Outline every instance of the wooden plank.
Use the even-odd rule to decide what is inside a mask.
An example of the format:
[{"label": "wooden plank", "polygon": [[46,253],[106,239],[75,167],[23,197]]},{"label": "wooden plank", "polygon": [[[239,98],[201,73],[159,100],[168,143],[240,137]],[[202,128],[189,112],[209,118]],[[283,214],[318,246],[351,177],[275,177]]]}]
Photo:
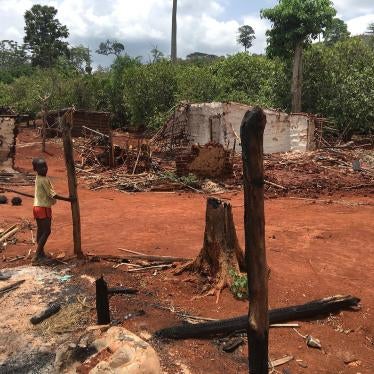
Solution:
[{"label": "wooden plank", "polygon": [[247,111],[241,125],[241,136],[243,167],[244,193],[244,217],[245,239],[245,252],[248,281],[248,294],[250,306],[248,317],[248,349],[249,373],[263,374],[268,373],[268,331],[269,327],[268,310],[268,275],[265,246],[264,187],[263,146],[263,136],[266,123],[266,116],[261,108],[256,107],[251,111]]},{"label": "wooden plank", "polygon": [[71,202],[71,206],[73,226],[73,230],[74,252],[79,259],[84,257],[81,246],[81,230],[80,211],[77,187],[77,179],[75,170],[75,166],[73,152],[73,146],[71,132],[71,125],[67,122],[73,122],[71,121],[67,121],[67,116],[73,116],[73,108],[63,116],[63,143],[65,163],[67,171],[68,186],[69,190],[69,195],[75,199]]}]

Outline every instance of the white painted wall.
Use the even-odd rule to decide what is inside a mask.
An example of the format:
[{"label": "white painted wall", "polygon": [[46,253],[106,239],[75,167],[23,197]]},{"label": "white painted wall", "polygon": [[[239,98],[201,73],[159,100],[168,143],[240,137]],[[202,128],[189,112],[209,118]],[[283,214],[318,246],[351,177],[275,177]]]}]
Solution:
[{"label": "white painted wall", "polygon": [[[221,115],[221,131],[220,142],[230,148],[234,146],[234,139],[236,139],[236,151],[241,152],[240,142],[239,142],[241,122],[247,110],[253,109],[251,107],[243,104],[233,103],[204,103],[202,104],[192,104],[189,110],[188,117],[188,124],[191,138],[194,143],[205,144],[210,141],[210,130],[209,117],[217,115]],[[264,134],[264,152],[267,154],[281,152],[296,151],[306,151],[314,148],[314,123],[309,116],[301,114],[288,115],[287,113],[270,110],[265,110],[267,122]]]}]

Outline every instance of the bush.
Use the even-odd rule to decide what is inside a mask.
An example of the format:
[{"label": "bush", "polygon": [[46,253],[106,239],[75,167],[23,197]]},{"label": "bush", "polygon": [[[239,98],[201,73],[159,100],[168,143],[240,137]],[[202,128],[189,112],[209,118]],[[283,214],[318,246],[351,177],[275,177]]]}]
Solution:
[{"label": "bush", "polygon": [[124,98],[125,104],[131,116],[131,122],[139,128],[150,127],[155,127],[159,124],[157,120],[162,114],[167,112],[176,102],[177,80],[176,81],[175,65],[167,61],[161,61],[153,64],[135,66],[125,70],[123,83],[124,85]]},{"label": "bush", "polygon": [[367,133],[373,130],[374,120],[374,52],[366,42],[360,37],[354,37],[329,47],[322,44],[313,45],[305,54],[304,89],[304,110],[314,113],[319,113],[335,122],[339,131],[345,131],[350,136],[354,132]]},{"label": "bush", "polygon": [[221,82],[222,88],[221,92],[216,98],[221,101],[235,101],[254,105],[256,104],[268,107],[283,108],[286,106],[287,102],[284,98],[288,96],[289,86],[286,76],[285,66],[280,60],[276,59],[272,60],[264,56],[253,56],[246,53],[239,53],[224,60],[217,62],[212,68],[218,80]]}]

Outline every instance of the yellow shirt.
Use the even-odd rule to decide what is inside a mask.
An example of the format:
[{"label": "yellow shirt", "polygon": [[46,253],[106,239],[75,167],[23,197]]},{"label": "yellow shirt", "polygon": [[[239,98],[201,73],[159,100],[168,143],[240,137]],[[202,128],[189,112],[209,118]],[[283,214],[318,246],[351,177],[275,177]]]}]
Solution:
[{"label": "yellow shirt", "polygon": [[35,187],[34,206],[43,207],[50,207],[56,203],[56,199],[54,197],[56,193],[50,180],[48,177],[37,175],[35,181]]}]

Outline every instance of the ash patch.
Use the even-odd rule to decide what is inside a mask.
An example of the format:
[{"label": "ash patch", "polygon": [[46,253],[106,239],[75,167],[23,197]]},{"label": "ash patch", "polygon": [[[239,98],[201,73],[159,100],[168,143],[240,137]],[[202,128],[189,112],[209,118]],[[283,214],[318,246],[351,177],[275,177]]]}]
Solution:
[{"label": "ash patch", "polygon": [[13,357],[9,360],[5,362],[0,365],[0,374],[45,374],[53,372],[53,365],[55,357],[55,353],[41,352],[34,351],[27,354],[18,355]]},{"label": "ash patch", "polygon": [[[21,280],[26,280],[17,289],[3,295],[0,299],[2,312],[0,314],[0,374],[4,373],[49,373],[54,372],[53,365],[56,347],[68,340],[74,333],[79,322],[81,327],[85,324],[85,320],[78,321],[76,314],[80,317],[88,310],[77,301],[77,297],[85,292],[71,281],[71,277],[66,269],[62,271],[42,267],[22,266],[17,268],[4,269],[4,273],[11,275],[10,279],[0,284],[5,286]],[[62,306],[60,312],[34,327],[30,322],[30,317],[43,310],[53,302],[59,302]],[[74,322],[68,331],[66,325],[70,321]],[[61,330],[56,332],[56,328]]]}]

